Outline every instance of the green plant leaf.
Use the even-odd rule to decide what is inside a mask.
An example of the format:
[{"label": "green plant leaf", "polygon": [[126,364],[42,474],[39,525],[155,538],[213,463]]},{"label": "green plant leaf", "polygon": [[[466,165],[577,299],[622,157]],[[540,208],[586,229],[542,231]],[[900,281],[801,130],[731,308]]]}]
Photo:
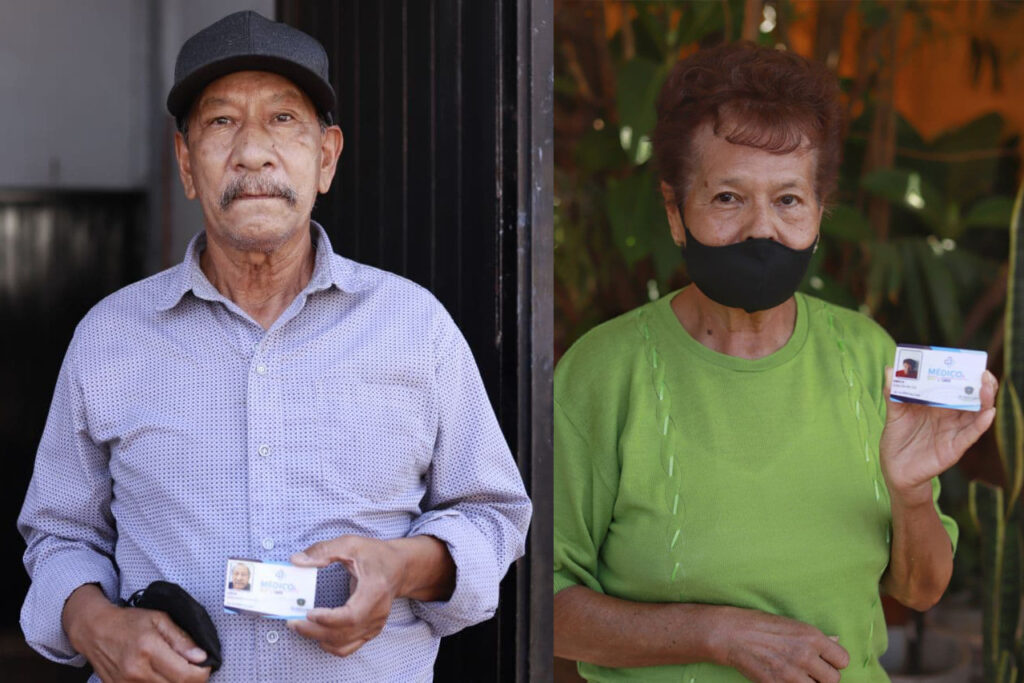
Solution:
[{"label": "green plant leaf", "polygon": [[1021,243],[1021,233],[1024,228],[1024,183],[1022,185],[1014,207],[1010,231],[1010,246],[1007,297],[1004,324],[1004,371],[998,401],[996,424],[996,434],[1001,461],[1008,481],[1013,482],[1013,492],[1019,495],[1020,487],[1016,481],[1024,467],[1024,413],[1021,408],[1021,399],[1024,392],[1024,314],[1020,310],[1020,302],[1024,300],[1024,247]]},{"label": "green plant leaf", "polygon": [[[980,157],[976,156],[943,164],[945,179],[943,187],[945,195],[951,200],[967,203],[991,193],[993,185],[999,172],[1000,158],[996,155]],[[955,155],[965,152],[976,152],[980,150],[998,150],[1006,127],[1005,121],[998,114],[992,113],[977,118],[960,127],[944,133],[935,139],[931,149],[938,154]]]},{"label": "green plant leaf", "polygon": [[932,147],[937,150],[945,152],[957,152],[974,151],[980,148],[997,146],[1005,129],[1005,121],[998,113],[988,113],[974,119],[959,127],[944,132],[934,139]]},{"label": "green plant leaf", "polygon": [[862,0],[860,8],[862,20],[866,26],[877,28],[887,23],[890,19],[891,14],[888,6],[883,4],[877,0]]},{"label": "green plant leaf", "polygon": [[996,683],[1017,683],[1017,667],[1015,661],[1015,656],[1012,651],[1004,650],[1000,652],[997,667],[997,672],[995,678]]},{"label": "green plant leaf", "polygon": [[1013,200],[1007,197],[997,196],[984,199],[975,204],[968,213],[964,221],[965,227],[982,227],[1005,228],[1009,227],[1013,212]]},{"label": "green plant leaf", "polygon": [[[653,226],[654,233],[652,237],[652,255],[655,272],[660,285],[666,286],[670,278],[679,268],[682,262],[682,256],[679,247],[672,241],[667,220],[662,212],[663,220]],[[668,290],[662,289],[663,293]]]},{"label": "green plant leaf", "polygon": [[904,304],[904,310],[908,310],[918,338],[918,343],[926,344],[929,340],[928,317],[928,303],[925,296],[915,245],[915,240],[904,240],[900,245],[904,275],[904,290],[906,297]]},{"label": "green plant leaf", "polygon": [[904,169],[879,169],[863,175],[861,186],[871,193],[899,206],[919,214],[932,230],[939,234],[946,235],[948,228],[947,208],[941,194],[918,172]]},{"label": "green plant leaf", "polygon": [[1003,382],[1013,382],[1018,396],[1024,396],[1024,310],[1024,242],[1024,182],[1022,184],[1015,200],[1010,231],[1010,240],[1007,294],[1005,313],[1004,362]]},{"label": "green plant leaf", "polygon": [[553,90],[556,95],[560,95],[569,98],[574,98],[577,96],[579,89],[577,82],[571,77],[561,74],[556,74],[553,83]]},{"label": "green plant leaf", "polygon": [[1013,517],[1017,514],[1019,498],[1024,482],[1024,410],[1019,396],[1011,381],[1001,385],[997,399],[996,432],[998,450],[1006,484],[1010,486],[1006,504],[1007,506],[1005,514],[1007,518]]},{"label": "green plant leaf", "polygon": [[859,242],[870,240],[873,236],[873,232],[867,219],[857,208],[840,203],[824,214],[821,224],[821,233],[849,242]]},{"label": "green plant leaf", "polygon": [[[666,58],[668,25],[663,19],[655,15],[650,4],[646,3],[639,3],[633,6],[637,9],[637,18],[634,24],[634,30],[637,41],[637,52],[658,62],[664,62]],[[661,11],[667,11],[666,7],[661,7]]]},{"label": "green plant leaf", "polygon": [[903,281],[904,263],[897,248],[893,254],[889,269],[888,269],[886,285],[886,292],[888,300],[894,305],[898,304],[900,292]]},{"label": "green plant leaf", "polygon": [[639,260],[651,253],[653,232],[658,222],[658,212],[664,213],[656,191],[652,173],[647,170],[619,179],[609,179],[605,192],[607,213],[615,245],[631,268]]},{"label": "green plant leaf", "polygon": [[938,255],[925,241],[917,240],[917,254],[927,288],[932,309],[946,344],[953,344],[963,329],[962,315],[957,303],[956,291],[950,271],[943,261],[943,255]]},{"label": "green plant leaf", "polygon": [[1007,520],[1004,516],[1004,498],[1002,489],[979,481],[972,481],[969,487],[969,506],[971,515],[980,531],[982,569],[983,659],[986,681],[996,680],[1001,651],[1014,651],[1016,627],[1021,605],[1021,555],[1020,530],[1016,520]]},{"label": "green plant leaf", "polygon": [[679,33],[678,44],[685,45],[698,42],[700,38],[713,31],[724,29],[724,19],[721,4],[717,2],[697,2],[685,4],[682,8],[684,13],[678,29]]},{"label": "green plant leaf", "polygon": [[866,289],[865,302],[872,313],[876,312],[880,307],[883,296],[887,293],[888,275],[899,261],[899,254],[897,248],[892,243],[874,242],[870,246],[871,257],[868,263],[868,273],[866,279]]},{"label": "green plant leaf", "polygon": [[589,130],[582,135],[576,150],[576,162],[582,172],[588,175],[603,171],[621,168],[627,165],[629,160],[621,147],[617,130],[612,126],[607,126],[601,130]]},{"label": "green plant leaf", "polygon": [[666,66],[640,57],[621,63],[617,71],[617,109],[619,116],[620,129],[629,133],[622,139],[629,139],[629,145],[622,145],[630,153],[630,157],[636,160],[642,139],[649,136],[654,127],[656,120],[655,102],[667,72]]}]

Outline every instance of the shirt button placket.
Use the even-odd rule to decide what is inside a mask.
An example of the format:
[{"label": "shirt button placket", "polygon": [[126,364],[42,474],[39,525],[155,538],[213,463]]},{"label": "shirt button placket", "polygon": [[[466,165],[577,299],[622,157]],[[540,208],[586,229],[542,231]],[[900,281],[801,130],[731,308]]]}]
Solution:
[{"label": "shirt button placket", "polygon": [[[270,553],[279,544],[275,539],[279,534],[275,522],[280,516],[276,501],[268,493],[268,484],[275,476],[270,458],[272,452],[271,443],[280,438],[279,425],[280,388],[277,383],[277,375],[270,372],[272,344],[265,340],[262,344],[255,344],[250,362],[249,405],[249,433],[255,437],[249,446],[258,457],[255,461],[250,461],[251,473],[249,478],[252,514],[251,529],[257,534],[255,539],[265,555],[262,559],[276,559]],[[274,642],[280,636],[275,631]]]}]

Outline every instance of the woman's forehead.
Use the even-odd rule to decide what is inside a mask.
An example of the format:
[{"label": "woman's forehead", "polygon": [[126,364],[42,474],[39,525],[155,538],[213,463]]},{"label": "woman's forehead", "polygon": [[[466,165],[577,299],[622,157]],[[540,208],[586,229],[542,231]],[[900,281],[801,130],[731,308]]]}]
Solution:
[{"label": "woman's forehead", "polygon": [[697,162],[694,166],[695,175],[708,182],[725,183],[769,183],[775,186],[786,186],[801,187],[813,185],[816,171],[817,150],[808,143],[789,152],[779,153],[748,145],[731,142],[723,136],[715,133],[709,124],[696,130],[693,148]]}]

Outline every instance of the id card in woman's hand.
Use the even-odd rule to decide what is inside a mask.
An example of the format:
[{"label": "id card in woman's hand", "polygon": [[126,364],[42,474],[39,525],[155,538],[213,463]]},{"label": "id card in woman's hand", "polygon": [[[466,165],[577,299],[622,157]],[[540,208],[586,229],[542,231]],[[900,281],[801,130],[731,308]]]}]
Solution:
[{"label": "id card in woman's hand", "polygon": [[944,408],[978,412],[980,408],[981,379],[987,365],[987,352],[981,351],[930,346],[898,345],[896,352],[890,399],[895,402],[920,404]]},{"label": "id card in woman's hand", "polygon": [[286,563],[263,562],[239,558],[230,558],[227,563],[224,599],[224,611],[230,613],[248,613],[270,618],[289,619],[302,619],[308,610],[313,608],[315,599],[317,567],[299,567]]}]

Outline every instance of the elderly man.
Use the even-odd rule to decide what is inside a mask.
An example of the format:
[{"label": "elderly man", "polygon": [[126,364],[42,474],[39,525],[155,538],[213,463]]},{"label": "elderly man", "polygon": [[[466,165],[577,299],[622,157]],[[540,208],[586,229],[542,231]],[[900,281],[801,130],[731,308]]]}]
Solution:
[{"label": "elderly man", "polygon": [[[334,255],[325,231],[310,218],[315,197],[329,189],[342,146],[342,131],[330,121],[334,102],[323,46],[296,30],[246,11],[228,16],[187,40],[178,57],[168,108],[179,124],[175,144],[184,192],[201,204],[206,228],[191,241],[182,264],[119,291],[98,304],[80,323],[65,357],[19,525],[28,545],[24,561],[33,581],[22,610],[22,625],[29,644],[54,661],[91,665],[103,680],[203,681],[210,676],[204,652],[162,612],[120,606],[119,602],[158,578],[180,584],[210,612],[223,644],[223,666],[213,678],[236,681],[429,681],[440,637],[492,616],[497,605],[498,582],[522,551],[531,508],[466,344],[442,305],[415,283]],[[223,611],[224,579],[229,557],[320,567],[315,606],[304,619],[285,622]]]}]

